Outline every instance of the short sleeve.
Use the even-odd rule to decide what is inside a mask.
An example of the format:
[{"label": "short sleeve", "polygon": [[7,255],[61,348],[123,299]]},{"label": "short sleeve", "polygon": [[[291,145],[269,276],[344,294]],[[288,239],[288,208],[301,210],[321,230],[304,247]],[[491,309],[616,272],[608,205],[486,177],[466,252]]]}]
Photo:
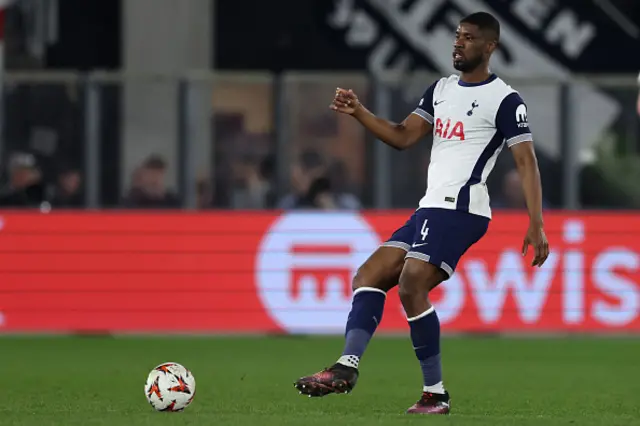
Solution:
[{"label": "short sleeve", "polygon": [[434,112],[433,101],[434,91],[438,81],[436,81],[425,91],[422,97],[413,113],[418,115],[431,124],[433,124],[434,120]]},{"label": "short sleeve", "polygon": [[519,143],[533,140],[532,132],[529,127],[526,104],[518,93],[514,92],[504,98],[498,110],[496,117],[496,127],[503,135],[508,148]]}]

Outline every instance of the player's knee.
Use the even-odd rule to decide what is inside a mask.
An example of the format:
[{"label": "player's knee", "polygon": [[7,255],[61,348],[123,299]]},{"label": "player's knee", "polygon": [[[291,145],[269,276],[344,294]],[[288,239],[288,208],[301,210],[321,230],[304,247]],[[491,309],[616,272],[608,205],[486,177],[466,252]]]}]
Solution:
[{"label": "player's knee", "polygon": [[364,272],[362,267],[357,270],[357,271],[352,281],[352,290],[355,291],[360,288],[363,287],[370,287],[372,283],[368,283],[366,270]]},{"label": "player's knee", "polygon": [[443,280],[444,276],[443,272],[434,265],[420,260],[412,259],[408,259],[403,268],[400,276],[399,291],[399,297],[405,306],[410,301],[417,298],[426,299],[430,291],[439,284]]},{"label": "player's knee", "polygon": [[352,290],[355,291],[360,288],[367,287],[372,288],[376,288],[388,291],[387,279],[386,276],[387,274],[383,271],[378,270],[378,271],[365,267],[360,267],[352,280]]},{"label": "player's knee", "polygon": [[417,297],[424,297],[426,292],[422,287],[420,283],[419,270],[408,263],[404,267],[401,273],[399,283],[398,294],[402,304],[406,306],[409,301]]},{"label": "player's knee", "polygon": [[399,277],[403,266],[403,260],[397,262],[393,261],[381,262],[367,262],[358,269],[352,281],[352,290],[354,291],[363,287],[370,287],[388,291],[398,284]]}]

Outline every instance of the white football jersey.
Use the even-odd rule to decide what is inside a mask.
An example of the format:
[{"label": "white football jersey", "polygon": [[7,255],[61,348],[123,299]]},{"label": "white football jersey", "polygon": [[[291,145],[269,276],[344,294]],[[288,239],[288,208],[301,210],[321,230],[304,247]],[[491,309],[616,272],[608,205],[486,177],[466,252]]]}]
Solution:
[{"label": "white football jersey", "polygon": [[498,156],[505,144],[509,147],[522,142],[533,140],[528,122],[526,105],[518,93],[494,74],[482,83],[468,83],[461,81],[457,75],[440,79],[427,89],[414,112],[433,125],[433,144],[428,172],[426,195],[419,201],[419,207],[433,207],[464,211],[491,218],[491,212],[486,181],[496,162]]}]

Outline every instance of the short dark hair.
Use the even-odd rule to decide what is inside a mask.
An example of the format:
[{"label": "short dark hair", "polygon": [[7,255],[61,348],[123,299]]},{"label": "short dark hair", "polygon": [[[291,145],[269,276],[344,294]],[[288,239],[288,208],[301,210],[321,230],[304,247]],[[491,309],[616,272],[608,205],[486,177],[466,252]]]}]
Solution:
[{"label": "short dark hair", "polygon": [[495,38],[496,42],[500,40],[500,24],[498,20],[491,14],[486,12],[477,12],[464,17],[459,23],[465,23],[477,26],[481,31]]},{"label": "short dark hair", "polygon": [[160,155],[156,154],[152,154],[148,157],[147,157],[142,166],[147,169],[154,170],[162,171],[167,168],[167,164],[165,160]]}]

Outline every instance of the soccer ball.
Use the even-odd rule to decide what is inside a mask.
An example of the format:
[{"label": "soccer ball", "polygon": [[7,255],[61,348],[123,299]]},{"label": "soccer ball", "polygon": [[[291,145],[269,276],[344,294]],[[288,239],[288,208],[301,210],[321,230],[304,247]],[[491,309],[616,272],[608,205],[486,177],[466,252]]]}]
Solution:
[{"label": "soccer ball", "polygon": [[169,412],[181,411],[190,405],[195,395],[196,387],[195,379],[192,373],[182,365],[174,362],[169,362],[156,366],[149,374],[145,386],[145,395],[150,405],[157,411],[171,411]]}]

